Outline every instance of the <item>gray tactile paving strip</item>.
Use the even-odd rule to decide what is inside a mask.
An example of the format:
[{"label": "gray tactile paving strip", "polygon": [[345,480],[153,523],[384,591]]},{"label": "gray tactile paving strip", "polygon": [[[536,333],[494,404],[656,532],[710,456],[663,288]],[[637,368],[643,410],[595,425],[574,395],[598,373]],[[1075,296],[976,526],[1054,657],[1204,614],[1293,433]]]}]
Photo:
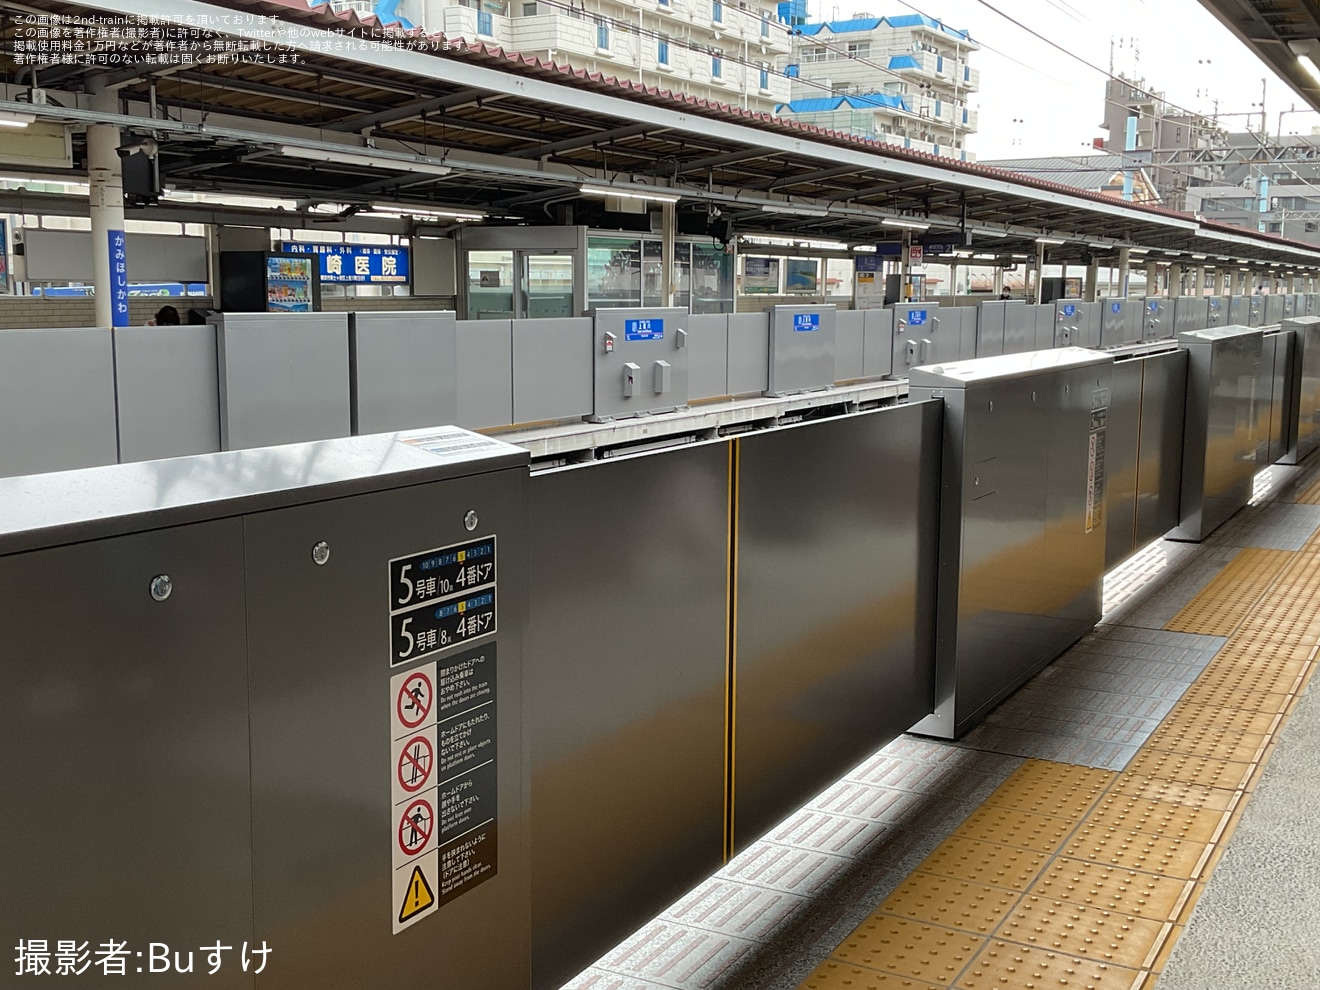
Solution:
[{"label": "gray tactile paving strip", "polygon": [[1028,756],[1120,770],[1224,642],[1222,638],[1163,631],[1163,626],[1245,546],[1288,549],[1305,515],[1287,509],[1314,509],[1315,524],[1320,522],[1320,507],[1298,506],[1289,501],[1319,475],[1320,471],[1276,468],[1256,485],[1259,498],[1286,510],[1254,515],[1211,546],[1156,541],[1105,578],[1104,623],[996,710],[959,744],[905,736],[876,752],[567,985],[569,990],[792,990]]},{"label": "gray tactile paving strip", "polygon": [[1285,503],[1291,503],[1320,476],[1320,465],[1300,466],[1274,465],[1257,474],[1251,504],[1259,504],[1270,501]]},{"label": "gray tactile paving strip", "polygon": [[1320,505],[1309,505],[1286,502],[1272,502],[1259,506],[1248,506],[1208,537],[1205,543],[1205,547],[1249,547],[1293,551],[1300,550],[1320,524]]}]

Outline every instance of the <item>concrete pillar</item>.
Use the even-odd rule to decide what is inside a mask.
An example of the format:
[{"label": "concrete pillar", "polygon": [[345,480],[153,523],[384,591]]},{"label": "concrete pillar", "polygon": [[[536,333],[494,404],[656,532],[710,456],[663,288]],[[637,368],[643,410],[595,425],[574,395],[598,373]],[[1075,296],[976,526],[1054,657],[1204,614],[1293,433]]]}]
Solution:
[{"label": "concrete pillar", "polygon": [[997,266],[994,271],[993,280],[993,293],[996,299],[1003,293],[1005,281],[1005,270],[1001,267]]},{"label": "concrete pillar", "polygon": [[899,301],[905,301],[911,298],[910,283],[911,266],[910,261],[911,231],[904,231],[901,264],[900,292]]},{"label": "concrete pillar", "polygon": [[1145,266],[1146,278],[1146,294],[1150,296],[1157,296],[1161,294],[1160,290],[1158,268],[1154,262],[1148,261]]},{"label": "concrete pillar", "polygon": [[1168,294],[1171,298],[1183,295],[1182,278],[1183,270],[1181,265],[1176,263],[1169,266],[1168,272],[1169,286],[1169,290]]},{"label": "concrete pillar", "polygon": [[1216,268],[1214,274],[1214,294],[1220,296],[1225,295],[1225,277],[1226,273],[1223,268]]},{"label": "concrete pillar", "polygon": [[[93,262],[94,308],[96,326],[127,326],[128,319],[126,250],[124,246],[124,220],[122,163],[116,151],[122,142],[119,127],[108,124],[92,124],[87,127],[89,190],[89,206]],[[116,93],[105,89],[101,76],[89,80],[92,109],[100,112],[119,113]]]},{"label": "concrete pillar", "polygon": [[1118,257],[1118,272],[1117,279],[1118,283],[1116,295],[1120,297],[1127,297],[1129,289],[1130,251],[1127,247],[1120,249]]},{"label": "concrete pillar", "polygon": [[1099,261],[1093,257],[1086,269],[1083,291],[1083,301],[1090,302],[1095,302],[1098,295]]},{"label": "concrete pillar", "polygon": [[958,265],[954,263],[949,264],[950,278],[950,285],[949,290],[951,296],[958,296],[957,280],[958,272]]},{"label": "concrete pillar", "polygon": [[[666,201],[662,206],[662,243],[663,307],[670,307],[674,306],[674,292],[677,279],[677,269],[675,249],[675,232],[676,228],[675,203]],[[824,274],[822,271],[821,286],[825,284]]]}]

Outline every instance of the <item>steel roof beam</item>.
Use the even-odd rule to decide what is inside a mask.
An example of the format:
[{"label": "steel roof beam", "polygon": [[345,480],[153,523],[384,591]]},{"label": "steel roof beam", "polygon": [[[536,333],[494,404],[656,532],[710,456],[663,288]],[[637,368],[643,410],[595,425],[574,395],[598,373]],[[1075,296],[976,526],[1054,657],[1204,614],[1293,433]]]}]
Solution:
[{"label": "steel roof beam", "polygon": [[503,95],[480,89],[470,88],[446,96],[411,102],[401,106],[371,110],[327,124],[325,130],[347,133],[365,129],[369,127],[380,128],[387,124],[397,123],[422,117],[431,113],[443,112],[478,103],[483,104],[493,103],[503,99]]},{"label": "steel roof beam", "polygon": [[564,152],[616,142],[621,139],[643,135],[664,133],[663,131],[646,124],[634,124],[606,131],[565,139],[533,148],[524,149],[507,153],[508,158],[535,158],[550,157]]}]

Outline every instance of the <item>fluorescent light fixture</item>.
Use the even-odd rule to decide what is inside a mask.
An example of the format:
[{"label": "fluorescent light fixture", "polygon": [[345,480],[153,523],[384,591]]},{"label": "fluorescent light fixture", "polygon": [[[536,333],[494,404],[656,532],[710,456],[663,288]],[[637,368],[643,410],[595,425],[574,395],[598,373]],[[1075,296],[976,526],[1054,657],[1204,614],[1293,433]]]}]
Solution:
[{"label": "fluorescent light fixture", "polygon": [[24,128],[35,121],[35,115],[30,114],[6,111],[0,111],[0,126],[15,128]]},{"label": "fluorescent light fixture", "polygon": [[1065,239],[1042,237],[1039,237],[1034,240],[1038,245],[1062,245],[1068,243]]},{"label": "fluorescent light fixture", "polygon": [[442,176],[451,174],[452,168],[437,161],[417,156],[401,155],[373,149],[360,151],[287,145],[281,145],[276,148],[281,156],[318,163],[341,164],[376,169],[386,169]]},{"label": "fluorescent light fixture", "polygon": [[1109,250],[1115,247],[1115,245],[1096,242],[1092,242],[1088,244],[1088,246],[1095,249],[1102,250]]},{"label": "fluorescent light fixture", "polygon": [[894,218],[886,218],[881,221],[882,225],[900,228],[918,230],[929,230],[931,223]]},{"label": "fluorescent light fixture", "polygon": [[1296,56],[1299,65],[1316,83],[1320,83],[1320,67],[1315,60],[1314,56],[1315,48],[1315,41],[1294,41],[1289,43],[1290,48]]},{"label": "fluorescent light fixture", "polygon": [[374,215],[409,216],[426,219],[432,218],[444,220],[475,221],[485,219],[487,215],[484,210],[448,209],[436,207],[428,207],[399,203],[378,202],[371,204],[371,210]]},{"label": "fluorescent light fixture", "polygon": [[1133,247],[1128,249],[1129,255],[1144,255],[1149,253],[1149,249]]},{"label": "fluorescent light fixture", "polygon": [[775,214],[791,215],[813,217],[823,217],[828,216],[828,210],[824,208],[792,205],[765,204],[760,207],[763,212]]},{"label": "fluorescent light fixture", "polygon": [[578,189],[582,195],[642,200],[660,203],[675,203],[679,201],[680,195],[665,192],[659,189],[650,190],[643,186],[632,186],[625,188],[618,188],[610,186],[604,186],[583,185]]},{"label": "fluorescent light fixture", "polygon": [[1191,257],[1194,260],[1208,260],[1208,256],[1201,254],[1192,254]]},{"label": "fluorescent light fixture", "polygon": [[877,253],[877,248],[873,245],[857,245],[852,248],[853,253]]}]

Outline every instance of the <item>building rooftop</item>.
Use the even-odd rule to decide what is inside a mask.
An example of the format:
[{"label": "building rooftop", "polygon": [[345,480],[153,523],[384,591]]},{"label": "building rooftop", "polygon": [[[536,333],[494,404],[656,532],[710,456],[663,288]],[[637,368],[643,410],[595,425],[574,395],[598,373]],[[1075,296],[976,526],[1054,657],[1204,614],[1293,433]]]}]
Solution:
[{"label": "building rooftop", "polygon": [[918,14],[868,18],[858,18],[803,24],[794,28],[797,33],[808,36],[815,36],[824,31],[834,34],[868,32],[886,26],[896,29],[914,28],[923,26],[968,43],[973,43],[968,31],[953,28],[935,19]]},{"label": "building rooftop", "polygon": [[[1124,170],[1129,164],[1122,155],[1112,154],[1061,157],[1048,157],[982,161],[982,165],[1031,176],[1078,189],[1100,192],[1109,187],[1115,174]],[[1135,167],[1133,171],[1145,171],[1139,167]]]},{"label": "building rooftop", "polygon": [[887,93],[872,93],[801,99],[777,106],[775,112],[806,113],[835,111],[846,107],[852,109],[896,109],[911,113],[911,108],[905,99],[897,94]]}]

